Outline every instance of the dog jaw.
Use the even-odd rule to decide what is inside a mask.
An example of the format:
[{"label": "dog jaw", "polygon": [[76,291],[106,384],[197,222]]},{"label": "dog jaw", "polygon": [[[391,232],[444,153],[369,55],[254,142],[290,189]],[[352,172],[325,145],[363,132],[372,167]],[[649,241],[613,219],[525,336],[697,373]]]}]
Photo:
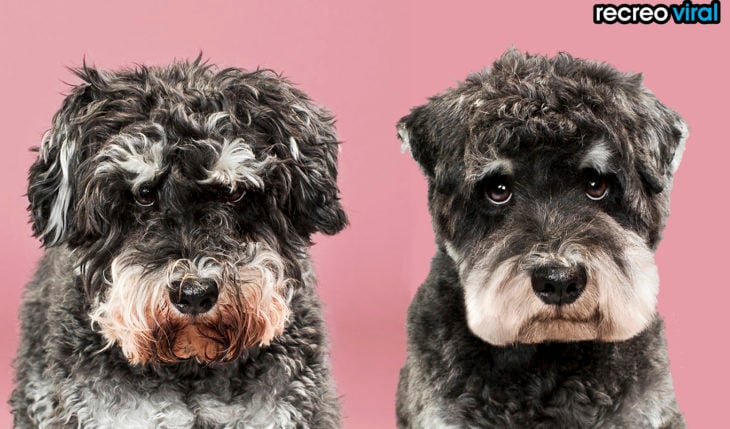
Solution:
[{"label": "dog jaw", "polygon": [[[254,245],[255,257],[246,264],[221,264],[213,258],[200,258],[197,263],[187,260],[172,261],[166,268],[146,273],[132,253],[123,254],[113,260],[109,287],[104,297],[96,302],[90,316],[93,325],[106,340],[106,348],[118,345],[131,364],[169,364],[192,358],[200,363],[223,362],[235,359],[246,349],[258,344],[267,345],[284,330],[290,311],[287,303],[291,280],[285,277],[282,261],[276,253],[261,245]],[[220,291],[216,305],[208,312],[193,316],[180,313],[171,304],[168,298],[171,281],[182,276],[217,279]]]},{"label": "dog jaw", "polygon": [[[495,252],[491,252],[471,269],[461,261],[459,271],[465,291],[467,323],[472,333],[490,344],[503,345],[518,343],[539,343],[549,341],[621,341],[629,339],[644,330],[654,318],[659,281],[653,254],[637,234],[624,230],[623,259],[626,268],[622,269],[604,252],[591,252],[568,246],[561,255],[544,255],[539,258],[563,265],[579,262],[587,266],[588,282],[582,294],[574,303],[558,306],[544,304],[532,290],[530,273],[531,259],[535,259],[536,255],[515,256],[501,262],[493,261]],[[452,259],[459,254],[450,243],[446,246]]]}]

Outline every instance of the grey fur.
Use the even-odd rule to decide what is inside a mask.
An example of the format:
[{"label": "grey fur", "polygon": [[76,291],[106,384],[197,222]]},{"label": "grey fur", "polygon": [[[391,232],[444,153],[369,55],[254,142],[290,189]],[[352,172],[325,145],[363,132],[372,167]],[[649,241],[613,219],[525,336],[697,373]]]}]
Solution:
[{"label": "grey fur", "polygon": [[[641,85],[641,76],[618,72],[609,65],[560,54],[552,58],[521,53],[511,48],[489,68],[469,76],[465,82],[434,97],[399,121],[398,134],[428,178],[428,200],[438,247],[429,275],[408,309],[408,357],[401,372],[397,398],[398,427],[413,428],[683,428],[685,423],[675,401],[661,320],[654,309],[658,282],[653,256],[668,214],[669,192],[688,131],[682,119]],[[544,265],[585,269],[588,277],[586,289],[574,303],[558,306],[542,304],[530,287],[530,276]],[[507,186],[512,195],[501,205],[488,199],[497,184]],[[606,183],[609,189],[599,199],[586,198],[590,183]]]},{"label": "grey fur", "polygon": [[[269,71],[217,70],[198,61],[109,72],[85,67],[76,72],[85,82],[73,88],[56,117],[31,170],[28,194],[34,232],[48,249],[26,290],[21,311],[21,342],[15,363],[16,385],[10,401],[16,428],[82,427],[87,428],[340,428],[339,406],[331,375],[323,317],[308,252],[312,232],[337,233],[347,221],[339,203],[336,176],[337,143],[331,116],[282,78]],[[166,296],[175,292],[175,281],[185,276],[218,281],[220,305],[194,318],[174,311]],[[154,310],[155,324],[138,342],[121,347],[135,332],[113,330],[112,303],[126,310],[117,316],[144,324],[150,320],[132,315],[138,307],[143,315]],[[196,330],[202,349],[185,342],[188,328]],[[247,315],[248,292],[262,305]],[[147,187],[153,191],[150,205],[139,189]],[[139,295],[157,299],[154,303],[140,302]],[[279,328],[276,317],[286,317]],[[132,297],[120,304],[118,297]]]}]

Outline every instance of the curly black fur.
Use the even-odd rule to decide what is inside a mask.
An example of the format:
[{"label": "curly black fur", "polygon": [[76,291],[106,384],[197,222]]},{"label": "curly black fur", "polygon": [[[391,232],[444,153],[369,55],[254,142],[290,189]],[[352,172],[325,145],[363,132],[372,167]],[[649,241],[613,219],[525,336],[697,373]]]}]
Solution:
[{"label": "curly black fur", "polygon": [[[468,76],[463,83],[431,98],[427,104],[415,108],[398,125],[399,136],[428,178],[428,197],[438,248],[429,276],[410,305],[408,320],[408,356],[400,378],[398,397],[398,425],[402,428],[589,428],[676,428],[685,427],[674,397],[661,320],[655,313],[656,279],[652,256],[662,232],[669,207],[669,192],[688,131],[682,119],[643,87],[641,76],[619,72],[610,65],[560,54],[552,58],[526,54],[511,49],[486,70]],[[593,296],[585,292],[573,307],[542,305],[530,287],[530,275],[545,264],[586,269]],[[615,285],[634,301],[645,300],[646,316],[618,335],[612,331],[633,310],[601,308],[603,298]],[[579,320],[581,330],[547,330],[543,341],[542,330],[569,308],[580,310],[580,306],[595,308]],[[608,185],[608,194],[596,202],[586,197],[587,177],[598,177]],[[512,198],[501,205],[488,200],[487,190],[496,183],[507,185]],[[515,319],[525,323],[520,329],[499,326]],[[605,285],[613,275],[623,280]],[[513,314],[530,313],[521,320]]]},{"label": "curly black fur", "polygon": [[[278,74],[265,70],[217,69],[198,60],[161,67],[140,67],[118,71],[102,71],[86,66],[75,71],[82,81],[65,99],[40,147],[38,160],[31,166],[28,193],[34,235],[48,248],[34,280],[28,285],[21,314],[22,338],[15,365],[17,385],[11,399],[16,427],[111,427],[150,427],[189,428],[235,427],[339,428],[339,409],[331,379],[322,316],[308,254],[312,233],[337,234],[348,222],[339,201],[336,166],[338,147],[332,116]],[[156,338],[136,365],[118,343],[135,332],[106,339],[92,323],[94,309],[109,301],[113,287],[136,288],[135,284],[115,285],[114,261],[125,270],[140,268],[140,280],[159,274],[162,300],[149,306],[154,311],[163,306],[175,271],[169,268],[174,261],[188,261],[196,269],[234,285],[247,281],[228,273],[255,263],[264,248],[268,260],[255,268],[274,276],[277,286],[259,290],[261,303],[280,292],[290,315],[279,335],[252,346],[240,339],[252,326],[264,333],[268,322],[254,306],[254,317],[233,306],[247,297],[233,286],[225,286],[230,301],[219,312],[227,317],[186,316],[168,311],[177,322],[163,323],[148,334]],[[173,346],[184,327],[180,321],[206,328],[202,332],[221,352],[185,360]],[[131,300],[127,312],[142,302]]]}]

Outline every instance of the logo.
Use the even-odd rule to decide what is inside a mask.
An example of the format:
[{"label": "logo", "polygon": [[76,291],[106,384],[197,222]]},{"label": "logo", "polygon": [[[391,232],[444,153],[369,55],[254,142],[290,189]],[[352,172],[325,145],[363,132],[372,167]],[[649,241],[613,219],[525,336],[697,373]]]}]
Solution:
[{"label": "logo", "polygon": [[666,5],[662,4],[653,5],[645,4],[622,4],[618,5],[608,4],[596,4],[593,8],[593,21],[597,24],[612,24],[616,23],[623,24],[649,24],[653,23],[660,24],[665,24],[671,20],[676,24],[720,24],[720,0],[714,0],[708,4],[693,4],[690,0],[686,0],[681,4]]}]

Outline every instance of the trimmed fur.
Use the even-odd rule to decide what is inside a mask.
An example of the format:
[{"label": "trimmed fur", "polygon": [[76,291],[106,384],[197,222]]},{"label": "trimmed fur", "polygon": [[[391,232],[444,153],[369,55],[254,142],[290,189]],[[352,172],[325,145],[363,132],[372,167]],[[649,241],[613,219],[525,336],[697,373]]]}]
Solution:
[{"label": "trimmed fur", "polygon": [[[653,256],[668,214],[670,188],[688,129],[679,115],[659,102],[641,83],[641,76],[621,73],[609,65],[560,54],[552,58],[509,50],[489,69],[468,76],[465,82],[434,97],[398,122],[398,135],[428,178],[430,207],[438,248],[430,273],[410,306],[408,321],[408,356],[400,378],[397,410],[399,427],[520,428],[684,428],[673,391],[661,321],[655,310],[659,279]],[[587,273],[585,287],[575,301],[559,306],[545,303],[533,289],[533,272],[554,267]],[[512,192],[498,203],[490,199],[490,190],[497,184]],[[597,176],[607,191],[596,198],[586,192]]]}]

